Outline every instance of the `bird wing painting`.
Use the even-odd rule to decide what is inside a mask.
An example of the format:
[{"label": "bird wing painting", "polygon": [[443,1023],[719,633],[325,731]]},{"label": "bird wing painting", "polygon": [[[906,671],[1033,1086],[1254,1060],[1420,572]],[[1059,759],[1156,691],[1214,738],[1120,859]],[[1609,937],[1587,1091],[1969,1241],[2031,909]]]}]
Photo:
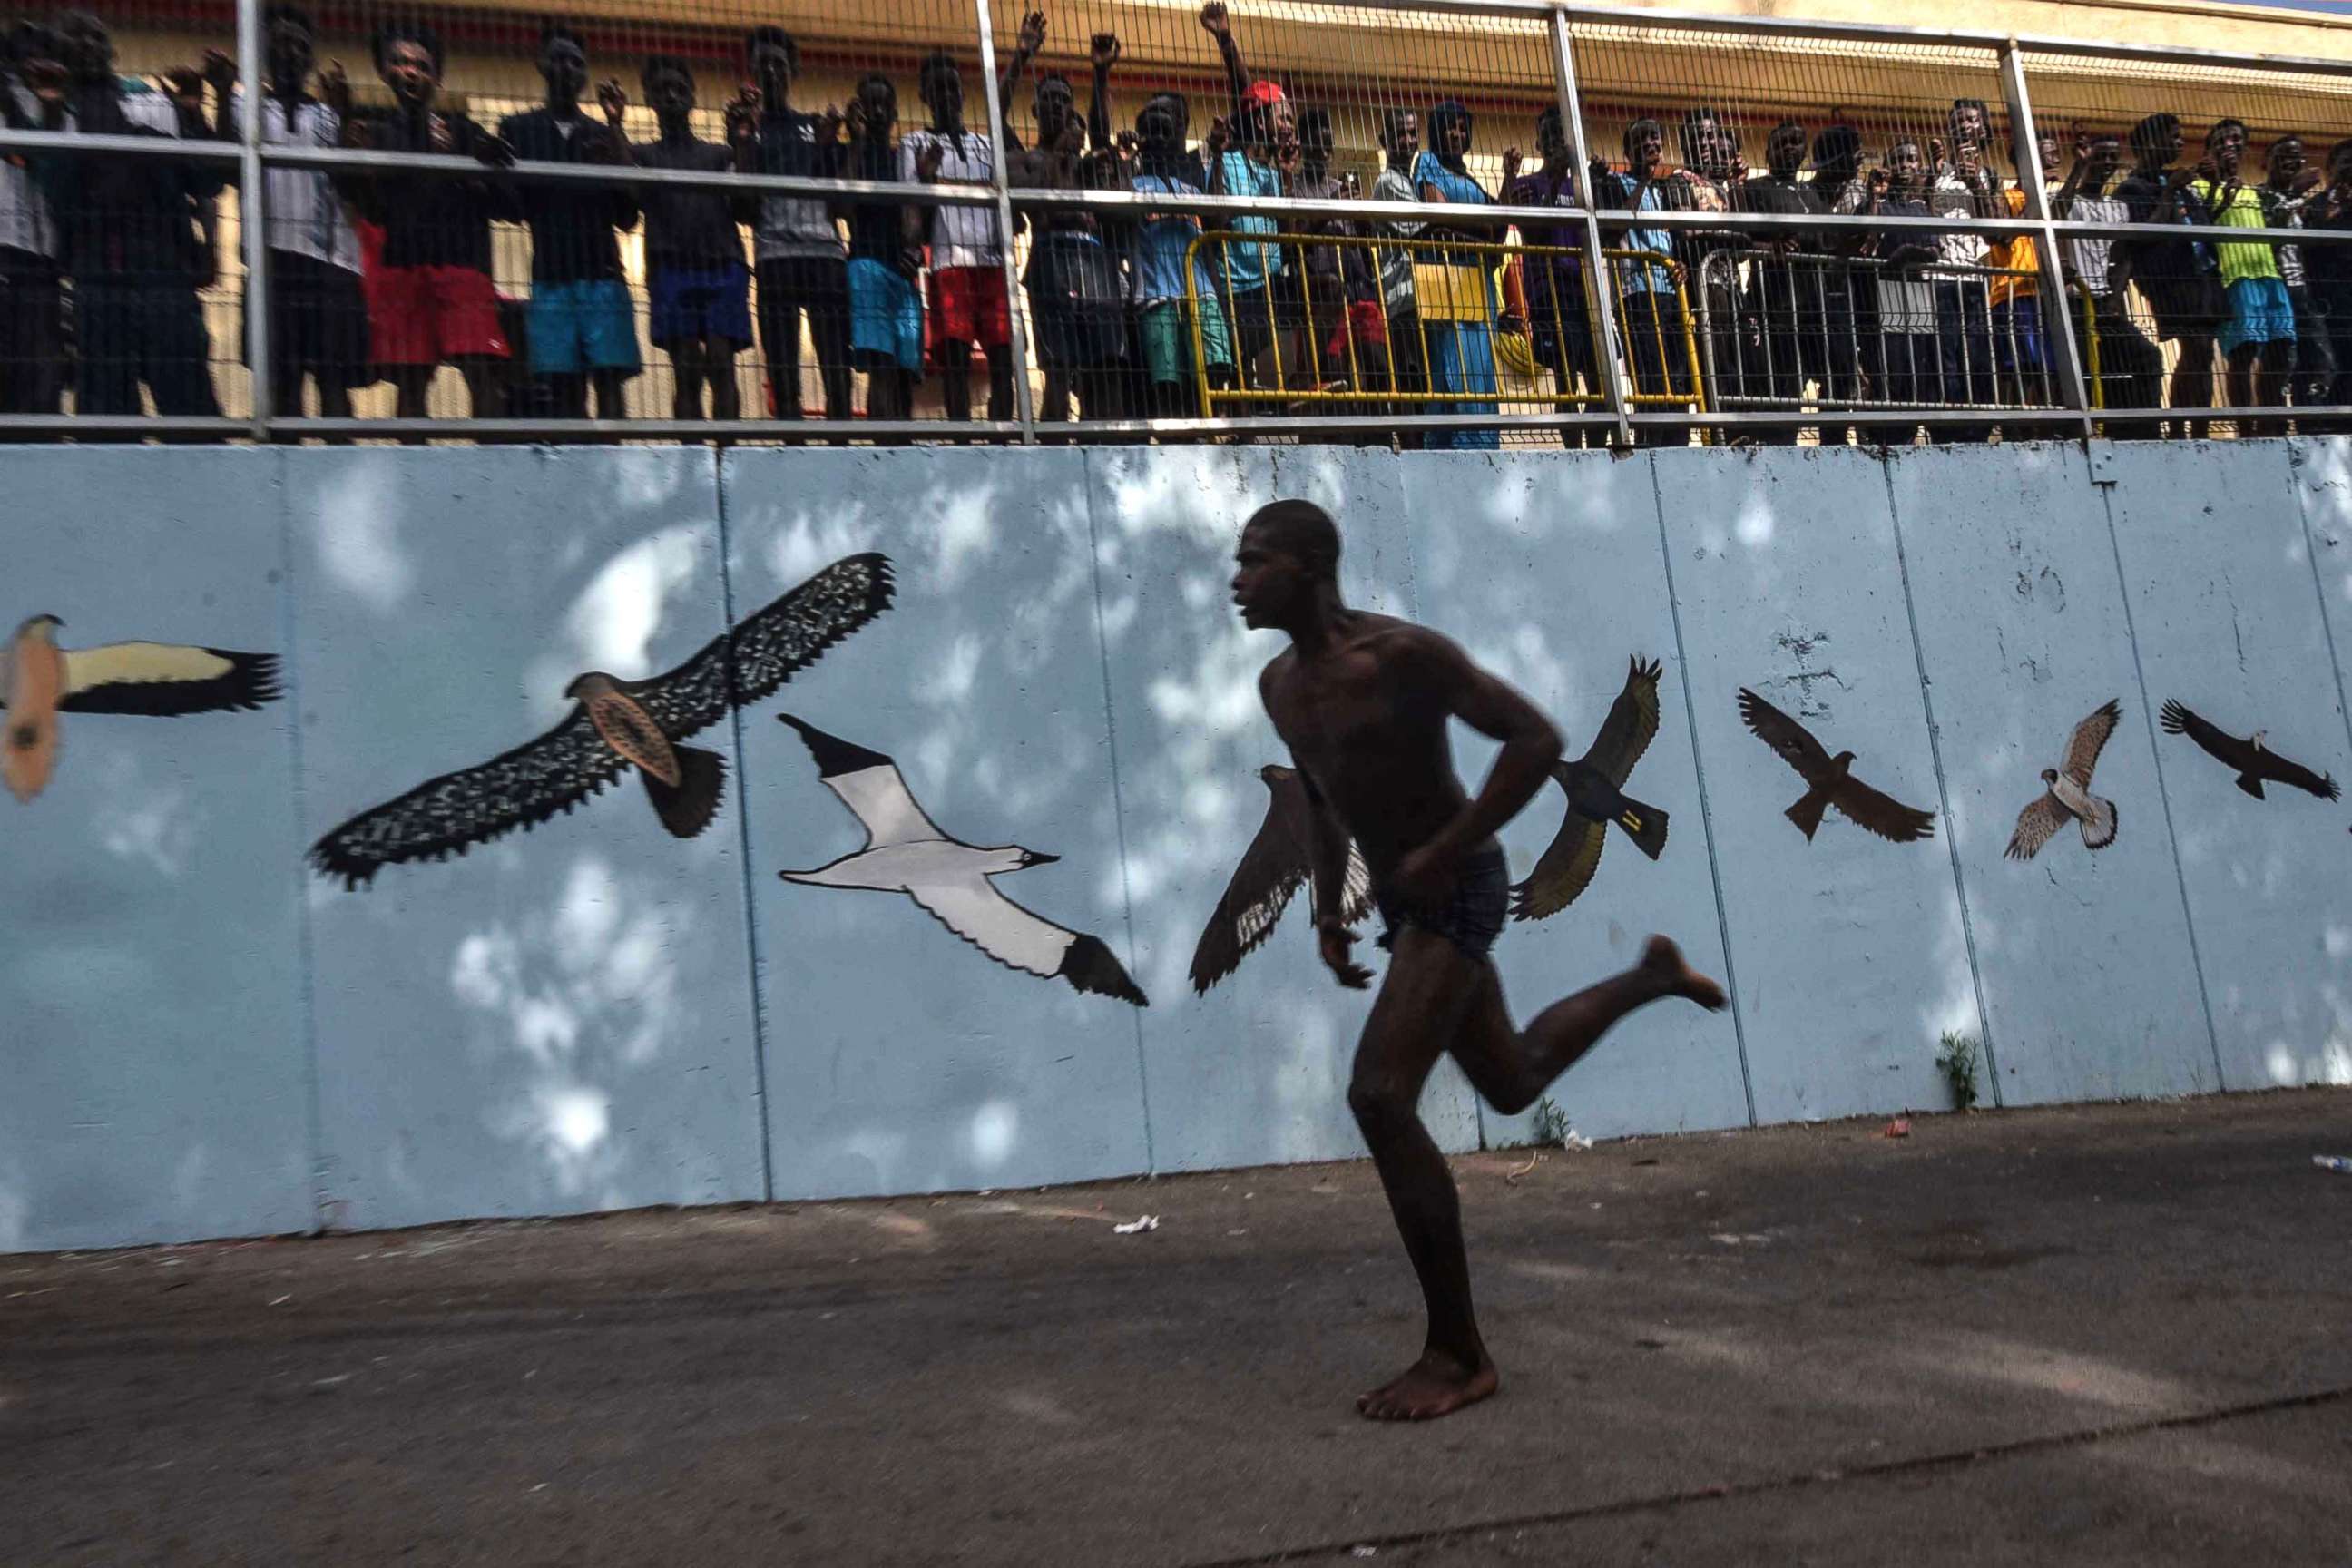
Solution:
[{"label": "bird wing painting", "polygon": [[644,680],[624,680],[595,670],[578,677],[566,690],[576,708],[550,731],[477,765],[436,777],[330,830],[311,849],[309,859],[319,871],[356,889],[388,864],[443,859],[520,828],[524,830],[574,808],[635,768],[664,827],[676,837],[693,837],[709,824],[724,793],[724,761],[718,753],[680,743],[739,706],[764,698],[888,607],[894,589],[890,563],[883,554],[865,553],[838,560],[724,633],[673,670]]},{"label": "bird wing painting", "polygon": [[136,640],[74,650],[56,646],[57,616],[43,615],[24,621],[0,653],[0,706],[7,710],[5,729],[0,735],[0,779],[19,802],[28,802],[41,793],[55,771],[60,746],[59,714],[75,712],[162,717],[255,710],[280,697],[276,656]]},{"label": "bird wing painting", "polygon": [[1832,754],[1803,725],[1748,689],[1738,692],[1740,714],[1747,726],[1792,766],[1808,786],[1806,793],[1784,813],[1811,841],[1829,806],[1834,805],[1843,816],[1874,834],[1895,842],[1913,842],[1934,835],[1934,815],[1905,805],[1851,776],[1853,752]]},{"label": "bird wing painting", "polygon": [[2081,721],[2071,736],[2063,766],[2041,772],[2046,791],[2021,811],[2004,856],[2012,859],[2029,859],[2069,821],[2078,822],[2084,847],[2095,851],[2115,842],[2120,819],[2114,802],[2088,792],[2098,757],[2121,719],[2120,701],[2112,699]]},{"label": "bird wing painting", "polygon": [[1667,838],[1668,814],[1623,795],[1622,787],[1660,727],[1660,663],[1633,658],[1625,682],[1587,752],[1578,761],[1556,763],[1553,772],[1569,800],[1560,828],[1527,879],[1513,889],[1512,918],[1521,921],[1546,918],[1572,903],[1589,886],[1601,861],[1607,825],[1612,821],[1654,861],[1661,856]]},{"label": "bird wing painting", "polygon": [[[1266,813],[1202,934],[1189,973],[1197,994],[1205,994],[1269,937],[1295,894],[1304,885],[1312,898],[1310,855],[1315,805],[1303,779],[1291,768],[1270,763],[1258,771],[1269,792]],[[1370,908],[1370,877],[1359,848],[1350,841],[1346,862],[1340,919],[1350,926],[1362,920]]]},{"label": "bird wing painting", "polygon": [[2257,731],[2243,740],[2224,731],[2176,700],[2168,700],[2161,711],[2160,727],[2168,733],[2185,734],[2207,752],[2237,772],[2236,786],[2255,799],[2266,799],[2263,784],[2266,781],[2289,785],[2326,800],[2339,799],[2341,787],[2327,774],[2320,774],[2268,749],[2265,731]]},{"label": "bird wing painting", "polygon": [[788,714],[778,716],[800,734],[826,784],[864,826],[867,837],[860,849],[817,868],[779,871],[782,879],[803,885],[903,893],[958,936],[1008,968],[1144,1007],[1149,1001],[1100,939],[1056,925],[997,891],[991,878],[1056,860],[1057,857],[1015,846],[977,847],[949,837],[934,825],[912,795],[891,758],[839,738]]}]

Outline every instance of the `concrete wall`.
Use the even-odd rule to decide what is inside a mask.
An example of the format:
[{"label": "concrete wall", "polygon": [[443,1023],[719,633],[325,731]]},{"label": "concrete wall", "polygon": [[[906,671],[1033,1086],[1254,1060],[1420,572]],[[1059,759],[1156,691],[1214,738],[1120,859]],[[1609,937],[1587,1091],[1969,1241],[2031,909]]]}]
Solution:
[{"label": "concrete wall", "polygon": [[[1202,924],[1265,809],[1256,768],[1282,759],[1254,689],[1278,639],[1238,626],[1224,590],[1238,519],[1277,494],[1316,498],[1343,517],[1350,598],[1437,625],[1537,699],[1580,751],[1640,654],[1663,662],[1663,728],[1627,787],[1673,817],[1654,864],[1613,831],[1592,887],[1564,913],[1507,930],[1496,960],[1520,1016],[1671,931],[1735,993],[1727,1014],[1652,1008],[1562,1078],[1552,1098],[1588,1133],[1705,1128],[1947,1104],[1933,1058],[1948,1031],[1982,1042],[1989,1098],[2005,1104],[2352,1079],[2352,842],[2341,807],[2274,784],[2263,802],[2156,716],[2170,697],[2315,769],[2352,776],[2343,685],[2352,640],[2352,443],[1932,450],[1389,455],[1334,447],[873,451],[14,449],[0,455],[14,529],[0,624],[54,612],[67,647],[138,637],[278,655],[287,695],[260,711],[163,718],[67,713],[58,776],[32,804],[0,803],[0,1248],[45,1248],[624,1206],[994,1186],[1355,1153],[1341,1093],[1368,999],[1322,978],[1300,907],[1234,977],[1196,999],[1185,976]],[[833,559],[870,549],[897,563],[896,605],[782,689],[698,738],[730,766],[719,815],[690,841],[664,834],[632,778],[547,823],[439,864],[394,865],[355,891],[307,872],[301,847],[358,811],[525,741],[562,718],[576,673],[657,674]],[[1151,1000],[1145,1010],[996,964],[903,897],[782,881],[859,848],[862,834],[781,713],[887,755],[946,835],[1058,856],[1001,882],[1025,908],[1104,942]],[[1936,816],[1934,838],[1893,845],[1832,815],[1810,845],[1781,814],[1805,786],[1738,719],[1743,685],[1797,716],[1869,782]],[[2120,807],[2118,843],[2092,856],[2069,829],[2024,864],[2001,851],[2078,720],[2113,698],[2124,713],[2094,785]],[[1518,1140],[1444,1064],[1423,1108],[1449,1148]],[[1561,820],[1550,788],[1505,837],[1523,877]],[[1475,776],[1493,748],[1464,732],[1458,760]]]}]

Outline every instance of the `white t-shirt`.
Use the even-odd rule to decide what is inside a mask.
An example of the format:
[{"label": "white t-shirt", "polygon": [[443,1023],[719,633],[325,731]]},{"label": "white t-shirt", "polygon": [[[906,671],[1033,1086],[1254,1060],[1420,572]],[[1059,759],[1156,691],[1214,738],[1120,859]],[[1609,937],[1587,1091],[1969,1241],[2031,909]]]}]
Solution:
[{"label": "white t-shirt", "polygon": [[[1948,172],[1935,180],[1928,204],[1933,216],[1975,217],[1975,192],[1954,172]],[[1964,231],[1937,235],[1936,241],[1940,259],[1949,266],[1982,266],[1990,246],[1979,233]],[[1989,189],[1998,195],[1999,184],[1988,170],[1981,173]],[[1982,278],[1968,280],[1982,282]]]},{"label": "white t-shirt", "polygon": [[[2074,273],[2087,289],[2095,295],[2105,295],[2111,291],[2113,238],[2098,236],[2084,236],[2071,240],[2070,254]],[[2130,222],[2127,204],[2115,197],[2078,195],[2072,203],[2069,216],[2076,221],[2107,223]]]},{"label": "white t-shirt", "polygon": [[[12,160],[0,158],[0,247],[55,258],[58,248],[58,232],[47,199],[35,184],[28,170]],[[32,94],[21,86],[11,84],[6,89],[14,95],[19,113],[38,125],[41,107]]]},{"label": "white t-shirt", "polygon": [[[266,194],[268,245],[273,249],[301,255],[357,274],[363,268],[358,237],[327,172],[273,168],[267,175]],[[340,117],[324,103],[309,100],[297,103],[289,132],[284,102],[274,94],[262,100],[263,140],[272,143],[328,147],[339,144]]]},{"label": "white t-shirt", "polygon": [[[992,206],[942,205],[936,209],[931,251],[932,267],[1002,267],[1004,256],[996,213]],[[992,147],[986,135],[967,130],[950,136],[922,128],[904,133],[900,143],[900,176],[905,182],[918,181],[918,167],[927,150],[936,146],[941,150],[938,173],[942,182],[989,182],[994,175]]]}]

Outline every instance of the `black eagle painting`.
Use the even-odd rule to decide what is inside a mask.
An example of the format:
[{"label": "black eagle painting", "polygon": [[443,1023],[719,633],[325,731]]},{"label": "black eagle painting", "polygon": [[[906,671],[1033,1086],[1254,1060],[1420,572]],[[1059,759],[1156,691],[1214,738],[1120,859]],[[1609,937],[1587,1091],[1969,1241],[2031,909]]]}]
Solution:
[{"label": "black eagle painting", "polygon": [[1630,661],[1627,678],[1590,747],[1579,760],[1556,763],[1552,772],[1567,796],[1568,809],[1560,828],[1527,879],[1512,889],[1512,918],[1522,921],[1544,919],[1572,903],[1591,882],[1602,855],[1608,824],[1614,823],[1651,860],[1660,858],[1667,839],[1669,815],[1623,794],[1623,784],[1660,728],[1660,662],[1635,658]]},{"label": "black eagle painting", "polygon": [[809,886],[904,894],[950,931],[1006,968],[1066,983],[1074,988],[1145,1007],[1148,999],[1101,939],[1060,926],[1000,893],[991,879],[1056,860],[1058,857],[1013,845],[982,847],[951,837],[933,824],[912,795],[892,758],[818,729],[791,715],[779,715],[804,742],[824,782],[859,821],[867,836],[862,847],[820,868],[778,872],[784,880]]},{"label": "black eagle painting", "polygon": [[2340,798],[2340,787],[2330,775],[2318,773],[2267,748],[2266,731],[2258,730],[2245,739],[2227,733],[2176,700],[2168,700],[2161,711],[2160,725],[2164,732],[2186,735],[2201,749],[2236,772],[2236,786],[2255,799],[2266,799],[2264,783],[2283,784],[2330,801]]},{"label": "black eagle painting", "polygon": [[[1265,815],[1202,933],[1189,973],[1197,994],[1204,994],[1268,938],[1296,893],[1305,886],[1313,903],[1310,858],[1315,805],[1303,779],[1292,767],[1268,763],[1257,772],[1269,795]],[[1371,903],[1369,870],[1358,848],[1349,843],[1339,918],[1351,926],[1366,917]],[[1345,835],[1335,823],[1329,831]]]},{"label": "black eagle painting", "polygon": [[356,889],[388,864],[444,859],[512,831],[529,828],[574,808],[635,769],[662,825],[676,837],[692,838],[709,824],[724,795],[724,761],[719,754],[682,743],[741,706],[767,698],[835,644],[877,617],[891,603],[894,577],[887,556],[866,552],[836,561],[714,639],[677,668],[644,680],[625,680],[600,671],[583,672],[565,690],[576,708],[552,730],[488,762],[434,778],[324,834],[308,855],[315,869]]},{"label": "black eagle painting", "polygon": [[1748,727],[1794,769],[1808,786],[1805,794],[1784,813],[1811,842],[1829,806],[1871,833],[1894,842],[1911,842],[1932,837],[1936,823],[1932,814],[1904,805],[1851,774],[1855,753],[1848,750],[1832,755],[1802,724],[1748,689],[1738,691],[1739,711]]},{"label": "black eagle painting", "polygon": [[78,712],[163,717],[257,709],[280,697],[276,656],[140,641],[67,650],[57,646],[54,634],[63,624],[56,616],[39,615],[22,622],[0,653],[0,708],[6,710],[5,730],[0,730],[0,781],[19,802],[29,802],[45,789],[56,767],[60,743],[59,714]]}]

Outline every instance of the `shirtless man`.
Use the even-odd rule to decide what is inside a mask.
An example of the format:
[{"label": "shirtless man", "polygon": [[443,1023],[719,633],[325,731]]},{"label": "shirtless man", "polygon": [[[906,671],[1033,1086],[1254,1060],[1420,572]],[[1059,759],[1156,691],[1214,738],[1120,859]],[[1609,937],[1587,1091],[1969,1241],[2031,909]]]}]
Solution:
[{"label": "shirtless man", "polygon": [[[1477,1091],[1503,1114],[1520,1112],[1628,1011],[1667,995],[1717,1009],[1727,1000],[1718,985],[1688,968],[1673,942],[1654,935],[1635,967],[1553,1005],[1516,1031],[1487,951],[1504,926],[1508,877],[1496,833],[1534,797],[1562,750],[1557,731],[1527,700],[1471,661],[1450,639],[1413,624],[1347,607],[1338,590],[1339,534],[1329,516],[1309,502],[1285,500],[1260,509],[1243,531],[1232,591],[1246,625],[1284,630],[1293,642],[1260,676],[1261,700],[1318,807],[1312,862],[1320,955],[1343,987],[1367,987],[1371,973],[1349,960],[1352,935],[1340,921],[1347,844],[1352,837],[1370,868],[1391,960],[1358,1048],[1348,1094],[1424,1294],[1428,1329],[1423,1356],[1397,1379],[1359,1398],[1360,1413],[1379,1420],[1432,1419],[1496,1393],[1498,1375],[1475,1322],[1456,1191],[1447,1163],[1415,1111],[1426,1079],[1440,1055],[1450,1051]],[[1456,718],[1504,744],[1476,798],[1467,796],[1452,766],[1446,721]]]}]

